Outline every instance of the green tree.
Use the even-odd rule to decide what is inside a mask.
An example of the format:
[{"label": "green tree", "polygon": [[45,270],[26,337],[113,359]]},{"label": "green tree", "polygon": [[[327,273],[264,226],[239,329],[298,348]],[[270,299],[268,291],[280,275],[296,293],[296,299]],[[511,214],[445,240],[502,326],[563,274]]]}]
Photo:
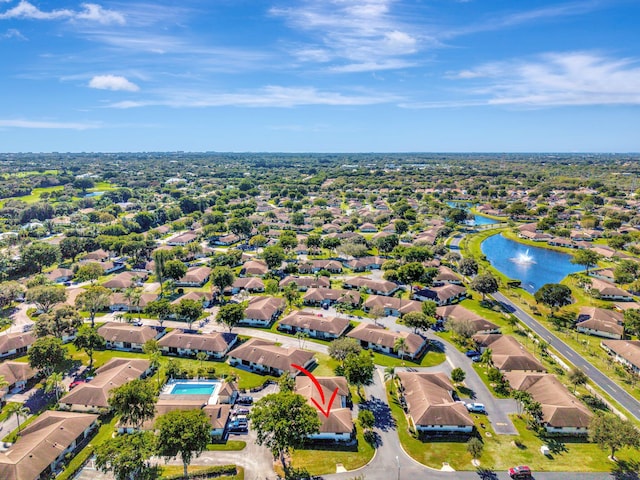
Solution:
[{"label": "green tree", "polygon": [[187,273],[188,269],[186,265],[182,261],[178,260],[169,260],[165,263],[164,270],[164,275],[168,278],[177,281],[183,277]]},{"label": "green tree", "polygon": [[480,358],[480,362],[486,366],[486,372],[488,375],[489,367],[493,364],[492,357],[492,349],[488,348],[484,348],[486,349],[481,353]]},{"label": "green tree", "polygon": [[49,266],[59,262],[60,260],[60,250],[58,246],[43,242],[34,242],[22,248],[21,253],[21,263],[26,271],[34,271],[38,273],[42,272],[43,267]]},{"label": "green tree", "polygon": [[373,375],[375,370],[375,366],[372,358],[368,351],[362,351],[358,354],[348,354],[344,361],[344,374],[349,384],[356,386],[359,396],[363,399],[362,386],[369,385],[373,382]]},{"label": "green tree", "polygon": [[163,285],[165,276],[164,271],[166,262],[172,258],[173,258],[173,254],[166,250],[157,250],[152,253],[154,264],[154,273],[158,282],[159,282],[161,291],[161,296],[165,295],[164,294]]},{"label": "green tree", "polygon": [[362,348],[356,339],[348,337],[342,337],[332,341],[329,345],[328,350],[329,355],[335,360],[339,361],[344,366],[345,359],[351,354],[359,355],[362,350]]},{"label": "green tree", "polygon": [[26,296],[27,302],[34,303],[39,310],[44,313],[48,313],[53,306],[53,305],[64,302],[66,300],[67,294],[65,288],[59,285],[40,285],[32,288],[28,289]]},{"label": "green tree", "polygon": [[188,466],[194,457],[199,456],[206,448],[211,439],[211,425],[209,419],[203,411],[199,410],[175,410],[159,417],[155,425],[158,431],[157,442],[157,454],[171,460],[179,455],[182,459],[185,479],[188,478]]},{"label": "green tree", "polygon": [[37,339],[32,345],[28,352],[29,364],[34,369],[39,371],[44,377],[48,377],[55,371],[60,370],[68,358],[67,350],[63,347],[62,342],[59,338],[48,336]]},{"label": "green tree", "polygon": [[524,406],[532,401],[531,393],[521,390],[515,390],[512,392],[512,396],[517,404],[518,412],[520,416],[524,409]]},{"label": "green tree", "polygon": [[90,317],[91,327],[95,327],[95,317],[98,312],[107,308],[110,304],[111,291],[103,286],[98,285],[94,286],[90,286],[83,292],[76,297],[75,304],[77,308],[88,312]]},{"label": "green tree", "polygon": [[181,299],[179,303],[175,306],[175,311],[179,318],[180,318],[187,322],[190,330],[193,323],[202,315],[203,311],[203,307],[202,302],[197,300],[191,299]]},{"label": "green tree", "polygon": [[145,421],[152,419],[155,414],[155,408],[156,398],[155,389],[149,380],[135,379],[112,390],[109,397],[109,404],[115,413],[121,417],[121,421],[126,425],[131,425],[134,429],[139,429]]},{"label": "green tree", "polygon": [[420,263],[416,262],[412,262],[406,264],[399,267],[397,271],[399,277],[402,282],[411,286],[415,283],[419,282],[422,278],[425,272],[425,267]]},{"label": "green tree", "polygon": [[280,459],[283,469],[287,470],[286,456],[290,451],[303,445],[308,436],[319,432],[320,422],[317,410],[310,406],[302,396],[287,391],[273,394],[269,394],[256,402],[249,415],[253,427],[257,434],[257,443],[270,449],[273,456]]},{"label": "green tree", "polygon": [[165,298],[161,298],[148,303],[144,310],[148,314],[157,316],[160,324],[162,327],[163,322],[168,318],[174,313],[174,307],[171,303],[169,299]]},{"label": "green tree", "polygon": [[473,459],[479,458],[482,454],[484,447],[484,445],[482,441],[476,437],[471,437],[467,442],[466,446],[467,452],[471,455]]},{"label": "green tree", "polygon": [[5,408],[8,416],[15,414],[18,426],[18,434],[21,430],[20,418],[27,418],[31,413],[30,409],[21,403],[17,402],[9,402]]},{"label": "green tree", "polygon": [[583,370],[577,367],[575,367],[569,371],[567,378],[574,387],[574,394],[578,386],[586,384],[588,380],[587,376]]},{"label": "green tree", "polygon": [[422,310],[422,314],[423,312],[427,317],[431,318],[435,318],[437,306],[437,303],[433,301],[429,300],[423,302],[421,306]]},{"label": "green tree", "polygon": [[246,218],[232,218],[228,223],[229,230],[233,233],[237,235],[241,238],[245,238],[249,236],[253,228],[253,226],[250,220]]},{"label": "green tree", "polygon": [[63,374],[59,372],[53,373],[46,378],[44,391],[47,393],[54,392],[56,397],[56,402],[60,401],[59,400],[61,391],[64,391]]},{"label": "green tree", "polygon": [[461,383],[465,380],[466,376],[466,375],[465,371],[461,368],[459,367],[455,367],[451,372],[451,378],[452,382],[457,384]]},{"label": "green tree", "polygon": [[155,437],[152,432],[136,432],[132,434],[120,435],[108,439],[95,447],[95,464],[97,469],[105,473],[111,471],[116,480],[153,480],[159,477],[158,467],[150,465],[150,459],[154,455],[156,446]]},{"label": "green tree", "polygon": [[279,268],[286,257],[284,251],[282,247],[278,245],[274,245],[263,248],[262,256],[266,263],[269,269],[275,269]]},{"label": "green tree", "polygon": [[489,273],[478,275],[471,281],[470,286],[474,291],[481,293],[483,302],[485,300],[485,296],[492,294],[498,291],[499,287],[498,281],[493,275]]},{"label": "green tree", "polygon": [[615,452],[620,449],[626,446],[637,448],[640,446],[640,435],[632,423],[627,420],[622,419],[616,415],[608,414],[601,412],[596,412],[589,425],[589,438],[591,442],[595,443],[602,449],[610,449],[610,458],[615,459]]},{"label": "green tree", "polygon": [[225,298],[223,296],[224,289],[232,286],[235,280],[235,275],[233,271],[230,267],[226,266],[217,266],[212,270],[211,277],[211,281],[213,285],[219,289],[221,298]]},{"label": "green tree", "polygon": [[96,328],[88,325],[82,325],[79,329],[73,342],[76,348],[85,351],[90,360],[88,368],[91,370],[93,367],[93,355],[96,349],[104,348],[105,344],[104,338],[98,333]]},{"label": "green tree", "polygon": [[570,304],[572,300],[570,288],[566,285],[549,283],[542,286],[534,295],[536,302],[542,303],[555,311],[560,307]]},{"label": "green tree", "polygon": [[407,347],[407,342],[406,338],[402,337],[397,337],[394,342],[394,350],[398,355],[400,358],[404,359],[405,352]]},{"label": "green tree", "polygon": [[478,272],[478,265],[475,259],[469,257],[465,257],[460,261],[458,266],[458,270],[462,275],[470,277],[475,276]]},{"label": "green tree", "polygon": [[244,311],[246,306],[243,302],[238,304],[229,304],[221,306],[216,316],[216,322],[217,322],[225,326],[231,332],[235,326],[237,326],[244,317]]},{"label": "green tree", "polygon": [[80,254],[85,251],[86,240],[81,237],[64,237],[60,242],[59,246],[62,258],[69,259],[75,262],[76,257]]},{"label": "green tree", "polygon": [[367,409],[361,408],[358,413],[358,421],[364,432],[370,431],[375,425],[375,417],[372,411]]},{"label": "green tree", "polygon": [[300,293],[296,284],[294,283],[289,283],[283,290],[283,295],[287,304],[288,309],[291,310],[298,301],[300,297]]},{"label": "green tree", "polygon": [[585,267],[587,275],[589,274],[589,269],[597,265],[597,264],[601,256],[592,250],[586,249],[581,249],[576,252],[571,260],[571,263],[583,266]]},{"label": "green tree", "polygon": [[81,282],[90,281],[92,285],[101,275],[103,275],[104,271],[101,265],[95,262],[90,262],[85,264],[78,268],[77,272],[75,273],[74,277],[76,281]]},{"label": "green tree", "polygon": [[83,320],[75,307],[68,305],[64,305],[47,314],[43,313],[36,319],[34,331],[39,338],[48,335],[52,335],[56,337],[61,338],[67,335],[71,335],[82,325]]},{"label": "green tree", "polygon": [[433,319],[421,312],[409,312],[402,317],[403,323],[409,327],[414,329],[414,333],[418,333],[418,330],[426,330],[435,323]]},{"label": "green tree", "polygon": [[640,309],[629,309],[624,311],[624,327],[627,332],[631,334],[636,336],[640,335]]},{"label": "green tree", "polygon": [[5,308],[9,306],[24,293],[24,288],[21,284],[16,281],[6,281],[1,283],[0,284],[0,308]]}]

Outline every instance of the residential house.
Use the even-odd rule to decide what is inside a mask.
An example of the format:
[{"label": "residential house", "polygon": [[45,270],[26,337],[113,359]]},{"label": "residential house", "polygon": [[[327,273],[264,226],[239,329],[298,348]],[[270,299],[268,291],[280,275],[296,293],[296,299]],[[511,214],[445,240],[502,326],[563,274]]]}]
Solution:
[{"label": "residential house", "polygon": [[542,412],[542,424],[548,434],[575,435],[588,435],[588,429],[593,413],[571,393],[567,389],[554,375],[543,373],[531,373],[519,371],[512,371],[504,374],[512,389],[528,392],[533,400],[541,404]]},{"label": "residential house", "polygon": [[596,278],[592,278],[591,283],[591,288],[598,291],[599,295],[602,300],[633,301],[633,296],[628,292],[616,286],[612,283]]},{"label": "residential house", "polygon": [[326,316],[320,313],[307,312],[303,311],[294,311],[279,321],[278,329],[288,333],[293,333],[302,332],[314,338],[318,338],[326,340],[330,340],[338,338],[343,335],[348,328],[350,324],[348,319],[340,317]]},{"label": "residential house", "polygon": [[363,308],[365,312],[371,312],[379,309],[384,312],[384,316],[390,315],[399,317],[407,313],[414,312],[422,312],[422,303],[418,301],[378,295],[370,295],[363,304]]},{"label": "residential house", "polygon": [[28,381],[36,375],[37,371],[30,367],[28,363],[24,362],[6,361],[0,363],[0,378],[3,378],[9,385],[3,388],[0,388],[0,404],[2,404],[8,392],[15,393],[21,392],[25,387]]},{"label": "residential house", "polygon": [[465,298],[466,294],[466,288],[463,286],[455,284],[445,284],[441,286],[436,286],[419,290],[414,293],[413,298],[417,300],[424,301],[430,300],[435,302],[440,306],[456,303]]},{"label": "residential house", "polygon": [[400,392],[406,403],[409,421],[418,432],[435,433],[471,433],[474,428],[474,423],[464,403],[454,401],[453,396],[454,389],[450,381],[444,373],[410,372],[403,371],[396,373],[401,386]]},{"label": "residential house", "polygon": [[[347,336],[358,340],[363,348],[367,349],[371,349],[382,353],[400,356],[414,360],[420,357],[428,345],[427,340],[416,334],[403,331],[392,331],[375,324],[361,323],[348,333]],[[396,351],[397,339],[404,339],[405,345],[403,351]]]},{"label": "residential house", "polygon": [[241,240],[239,236],[235,234],[231,233],[231,234],[220,236],[213,240],[212,242],[214,245],[227,246],[233,245]]},{"label": "residential house", "polygon": [[624,317],[623,313],[613,310],[594,307],[581,307],[578,316],[576,327],[578,332],[596,336],[614,339],[620,339],[624,338]]},{"label": "residential house", "polygon": [[[321,423],[319,433],[308,436],[313,440],[350,441],[354,434],[354,426],[350,407],[350,393],[346,379],[340,376],[328,377],[315,377],[323,392],[320,392],[312,379],[307,376],[298,376],[295,380],[294,392],[304,397],[309,405],[315,408],[316,403],[330,410],[328,417],[316,410]],[[330,405],[326,401],[333,399]],[[333,395],[337,389],[337,395]]]},{"label": "residential house", "polygon": [[92,261],[103,262],[109,259],[110,255],[106,251],[102,249],[99,249],[88,253],[83,257],[83,261]]},{"label": "residential house", "polygon": [[396,283],[385,280],[378,280],[362,277],[352,277],[344,280],[343,284],[344,288],[357,289],[363,288],[368,293],[379,295],[389,296],[398,291],[401,287]]},{"label": "residential house", "polygon": [[147,277],[147,273],[141,272],[126,271],[120,273],[116,275],[111,279],[107,281],[102,284],[105,288],[116,289],[126,289],[132,287],[140,286]]},{"label": "residential house", "polygon": [[196,266],[188,269],[185,275],[174,283],[179,287],[201,287],[205,285],[209,279],[212,269],[206,266]]},{"label": "residential house", "polygon": [[133,303],[134,299],[128,299],[124,292],[116,292],[111,293],[109,309],[113,312],[119,311],[136,312],[142,311],[149,303],[157,299],[158,295],[154,293],[141,293],[138,303]]},{"label": "residential house", "polygon": [[103,337],[105,341],[107,349],[126,351],[138,351],[142,353],[144,344],[150,340],[159,338],[162,334],[157,330],[150,326],[136,326],[127,323],[109,322],[100,327],[97,331],[99,335]]},{"label": "residential house", "polygon": [[359,272],[376,269],[380,269],[382,265],[386,260],[386,259],[380,257],[374,256],[366,257],[359,258],[344,262],[346,266],[350,268],[355,272]]},{"label": "residential house", "polygon": [[47,273],[46,272],[46,277],[51,281],[57,283],[61,283],[70,281],[73,278],[74,274],[73,270],[66,268],[57,268]]},{"label": "residential house", "polygon": [[636,374],[640,374],[640,340],[603,340],[601,343],[601,347],[609,354],[613,356],[615,361],[625,366]]},{"label": "residential house", "polygon": [[544,366],[532,355],[512,336],[499,334],[486,334],[482,335],[474,335],[472,338],[482,353],[487,349],[491,349],[491,359],[494,366],[503,372],[515,371],[541,372],[545,371]]},{"label": "residential house", "polygon": [[306,261],[298,265],[298,271],[302,274],[314,274],[319,272],[322,270],[326,270],[331,273],[335,273],[337,274],[342,272],[342,265],[339,261],[335,260],[313,260],[309,261]]},{"label": "residential house", "polygon": [[172,238],[165,243],[170,246],[185,246],[190,243],[195,241],[198,237],[197,233],[190,231],[183,233]]},{"label": "residential house", "polygon": [[450,320],[458,322],[464,322],[470,324],[473,330],[473,334],[481,334],[500,333],[500,327],[486,319],[460,305],[449,305],[436,308],[436,314],[437,318],[445,321]]},{"label": "residential house", "polygon": [[259,276],[263,276],[270,270],[265,262],[255,260],[251,260],[244,263],[240,271],[240,276],[252,276],[250,275]]},{"label": "residential house", "polygon": [[278,297],[254,297],[250,299],[244,313],[244,317],[239,324],[261,327],[270,327],[272,324],[284,310],[285,306],[285,300]]},{"label": "residential house", "polygon": [[175,329],[160,339],[158,344],[162,352],[167,355],[186,356],[195,356],[200,352],[204,352],[209,358],[222,359],[237,342],[237,335],[232,333],[225,333],[215,332],[204,334],[186,333],[179,329]]},{"label": "residential house", "polygon": [[263,293],[265,289],[264,283],[262,279],[258,277],[242,277],[236,279],[233,284],[231,288],[231,293],[236,294],[243,290],[248,292],[255,293]]},{"label": "residential house", "polygon": [[356,308],[360,303],[361,299],[360,293],[356,291],[345,290],[341,289],[319,288],[310,288],[303,297],[303,304],[313,306],[332,305],[336,303],[340,303],[349,305]]},{"label": "residential house", "polygon": [[200,301],[205,309],[213,306],[214,300],[213,294],[208,292],[198,291],[190,291],[185,294],[171,302],[172,305],[177,305],[183,300],[191,300]]},{"label": "residential house", "polygon": [[123,358],[115,357],[95,371],[95,376],[90,382],[82,383],[60,399],[60,409],[76,411],[99,411],[109,409],[109,400],[110,391],[132,380],[145,377],[150,374],[152,370],[150,360],[135,358]]},{"label": "residential house", "polygon": [[314,353],[294,348],[289,348],[277,346],[271,342],[257,338],[252,338],[236,348],[229,353],[229,362],[231,366],[243,368],[260,373],[279,376],[285,373],[296,375],[301,372],[291,365],[298,365],[308,369],[315,361]]},{"label": "residential house", "polygon": [[59,468],[68,454],[85,443],[86,439],[90,437],[97,424],[98,415],[75,413],[51,410],[47,410],[34,421],[23,428],[21,433],[16,442],[4,451],[0,451],[0,477],[4,480],[32,480],[50,478]]},{"label": "residential house", "polygon": [[299,291],[305,291],[310,288],[330,288],[330,282],[329,278],[322,276],[316,278],[312,277],[287,276],[279,282],[279,287],[282,289],[288,285],[292,283],[296,284]]},{"label": "residential house", "polygon": [[442,265],[438,267],[438,272],[433,281],[433,286],[441,286],[447,284],[462,285],[462,280],[460,276],[447,266]]},{"label": "residential house", "polygon": [[37,336],[31,331],[27,332],[21,332],[9,333],[4,335],[0,335],[0,359],[10,357],[24,355],[35,341]]}]

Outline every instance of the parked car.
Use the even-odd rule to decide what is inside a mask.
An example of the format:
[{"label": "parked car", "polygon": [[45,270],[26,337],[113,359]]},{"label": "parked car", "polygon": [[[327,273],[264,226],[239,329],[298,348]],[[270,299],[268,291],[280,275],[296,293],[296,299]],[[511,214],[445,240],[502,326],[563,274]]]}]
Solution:
[{"label": "parked car", "polygon": [[254,397],[245,395],[246,396],[239,396],[235,403],[237,403],[241,405],[251,405],[253,402],[253,398]]},{"label": "parked car", "polygon": [[249,414],[250,410],[247,408],[236,408],[235,410],[235,414],[238,415],[245,415]]},{"label": "parked car", "polygon": [[471,357],[471,360],[476,363],[480,362],[482,358],[480,357],[482,356],[479,355]]},{"label": "parked car", "polygon": [[244,433],[248,432],[248,425],[245,423],[243,424],[233,421],[229,423],[228,432],[231,433]]},{"label": "parked car", "polygon": [[474,350],[469,350],[465,352],[465,355],[470,358],[477,356],[479,356],[482,354],[478,351]]},{"label": "parked car", "polygon": [[133,324],[135,326],[143,326],[143,325],[142,321],[138,320],[136,321],[134,321]]},{"label": "parked car", "polygon": [[513,479],[532,479],[532,474],[531,469],[527,466],[517,466],[509,469],[508,472],[509,476]]},{"label": "parked car", "polygon": [[484,404],[480,403],[468,403],[467,402],[466,407],[469,412],[476,413],[486,413],[486,410]]},{"label": "parked car", "polygon": [[77,379],[70,383],[69,388],[70,389],[72,389],[81,384],[86,382],[86,380],[84,379]]}]

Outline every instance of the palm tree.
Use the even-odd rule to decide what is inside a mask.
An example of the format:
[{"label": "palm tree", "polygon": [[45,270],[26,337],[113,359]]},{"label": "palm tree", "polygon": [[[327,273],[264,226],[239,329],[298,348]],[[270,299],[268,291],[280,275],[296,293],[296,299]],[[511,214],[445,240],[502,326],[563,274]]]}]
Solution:
[{"label": "palm tree", "polygon": [[486,372],[488,375],[489,366],[492,365],[492,351],[490,348],[486,348],[482,353],[480,357],[480,361],[486,366]]},{"label": "palm tree", "polygon": [[27,418],[31,413],[28,407],[26,407],[21,403],[9,403],[6,408],[7,414],[9,417],[12,413],[16,415],[18,426],[18,434],[20,433],[21,429],[20,421],[20,417]]},{"label": "palm tree", "polygon": [[138,313],[138,317],[140,321],[140,306],[142,291],[138,288],[130,287],[125,290],[124,294],[124,298],[125,298],[129,305],[129,311],[133,307],[135,307]]},{"label": "palm tree", "polygon": [[390,380],[394,380],[398,377],[395,371],[395,367],[391,366],[389,366],[385,368],[384,373],[384,378],[385,382],[389,381]]},{"label": "palm tree", "polygon": [[203,367],[203,361],[205,361],[208,357],[207,353],[201,351],[196,354],[196,358],[199,362],[198,375],[199,377],[202,372],[204,372]]},{"label": "palm tree", "polygon": [[45,386],[45,392],[48,393],[52,391],[56,394],[56,403],[59,399],[60,391],[64,388],[63,377],[62,373],[53,373],[46,379]]},{"label": "palm tree", "polygon": [[395,340],[394,345],[394,349],[403,360],[404,356],[405,350],[407,346],[407,342],[405,338],[403,337],[399,337]]}]

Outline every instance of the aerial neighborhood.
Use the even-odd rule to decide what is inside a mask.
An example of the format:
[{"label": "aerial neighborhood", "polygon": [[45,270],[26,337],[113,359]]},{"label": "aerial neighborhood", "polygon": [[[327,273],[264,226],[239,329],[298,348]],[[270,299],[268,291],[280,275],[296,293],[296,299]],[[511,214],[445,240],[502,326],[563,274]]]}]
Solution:
[{"label": "aerial neighborhood", "polygon": [[0,480],[123,478],[366,478],[375,466],[377,448],[396,458],[389,479],[415,472],[494,471],[520,478],[532,469],[540,479],[548,472],[608,473],[636,469],[640,439],[640,215],[636,157],[480,155],[320,155],[147,153],[143,154],[3,154],[0,163]]}]

